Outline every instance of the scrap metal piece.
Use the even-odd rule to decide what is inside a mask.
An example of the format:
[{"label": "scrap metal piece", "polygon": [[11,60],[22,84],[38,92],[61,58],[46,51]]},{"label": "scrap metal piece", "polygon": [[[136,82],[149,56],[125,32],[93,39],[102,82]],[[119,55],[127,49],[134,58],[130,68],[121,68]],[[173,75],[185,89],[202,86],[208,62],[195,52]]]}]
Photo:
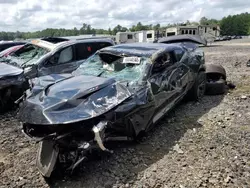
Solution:
[{"label": "scrap metal piece", "polygon": [[246,64],[247,67],[250,67],[250,59]]},{"label": "scrap metal piece", "polygon": [[104,134],[105,129],[107,125],[107,121],[103,121],[99,122],[96,126],[95,125],[92,129],[95,135],[95,136],[94,140],[96,141],[98,145],[101,149],[101,150],[113,153],[113,151],[108,150],[103,144],[103,139],[105,135]]},{"label": "scrap metal piece", "polygon": [[59,149],[56,147],[54,142],[50,140],[45,140],[41,142],[40,142],[38,150],[36,163],[39,170],[41,174],[45,177],[50,177],[52,172],[54,169],[57,159],[59,153]]}]

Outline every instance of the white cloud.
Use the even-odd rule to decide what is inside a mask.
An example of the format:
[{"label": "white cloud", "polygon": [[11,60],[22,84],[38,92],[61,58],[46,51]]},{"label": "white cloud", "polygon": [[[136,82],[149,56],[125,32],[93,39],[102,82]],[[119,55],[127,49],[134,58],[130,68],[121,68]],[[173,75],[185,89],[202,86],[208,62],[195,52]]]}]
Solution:
[{"label": "white cloud", "polygon": [[220,19],[224,16],[231,14],[236,14],[249,11],[249,3],[245,0],[184,0],[180,1],[180,0],[130,0],[119,1],[115,0],[93,0],[89,1],[79,0],[31,0],[0,0],[0,14],[1,18],[0,25],[0,30],[5,31],[30,31],[39,30],[47,28],[71,28],[75,27],[80,28],[83,23],[87,23],[96,28],[111,28],[119,24],[123,26],[128,27],[141,21],[144,24],[156,24],[167,25],[168,23],[183,22],[187,20],[194,21],[198,21],[203,16],[210,18]]}]

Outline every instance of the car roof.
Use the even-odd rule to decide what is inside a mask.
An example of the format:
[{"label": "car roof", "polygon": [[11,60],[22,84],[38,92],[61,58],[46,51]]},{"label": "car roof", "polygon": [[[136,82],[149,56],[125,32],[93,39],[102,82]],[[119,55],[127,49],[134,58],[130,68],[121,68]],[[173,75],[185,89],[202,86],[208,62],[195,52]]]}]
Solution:
[{"label": "car roof", "polygon": [[89,39],[73,40],[72,40],[61,42],[54,44],[57,48],[61,48],[67,46],[75,44],[84,43],[90,43],[101,42],[105,42],[109,43],[113,45],[115,44],[113,40],[108,38],[95,38],[91,39],[87,38]]},{"label": "car roof", "polygon": [[0,45],[9,44],[26,44],[26,42],[20,41],[0,41]]},{"label": "car roof", "polygon": [[127,54],[139,56],[143,56],[150,57],[160,52],[164,51],[166,52],[171,51],[175,49],[180,49],[181,47],[175,44],[154,43],[153,43],[129,43],[125,44],[121,44],[104,48],[99,51],[102,52],[107,52],[117,54]]},{"label": "car roof", "polygon": [[89,39],[75,40],[71,40],[55,43],[50,42],[40,39],[36,39],[31,41],[31,44],[33,44],[43,48],[45,48],[51,51],[71,45],[79,43],[84,43],[101,42],[107,42],[112,44],[113,45],[114,45],[114,41],[112,39],[106,38],[95,38],[93,39]]},{"label": "car roof", "polygon": [[187,34],[183,35],[176,35],[170,36],[163,38],[159,39],[158,43],[166,43],[183,42],[190,42],[206,45],[206,43],[205,39],[201,38],[202,37],[198,35],[194,35]]},{"label": "car roof", "polygon": [[34,39],[36,40],[32,40],[31,43],[32,44],[36,45],[40,47],[45,48],[51,51],[56,48],[59,43],[56,44],[49,42],[39,39]]}]

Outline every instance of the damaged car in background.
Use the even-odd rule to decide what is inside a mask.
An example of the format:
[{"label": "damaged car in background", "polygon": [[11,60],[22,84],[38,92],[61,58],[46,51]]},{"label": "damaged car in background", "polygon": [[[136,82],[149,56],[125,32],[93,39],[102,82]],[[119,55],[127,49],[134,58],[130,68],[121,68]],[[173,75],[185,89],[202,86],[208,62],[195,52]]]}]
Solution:
[{"label": "damaged car in background", "polygon": [[6,49],[0,52],[0,58],[5,57],[6,57],[11,53],[12,53],[16,51],[25,45],[16,45],[18,46],[13,46]]},{"label": "damaged car in background", "polygon": [[111,152],[106,144],[108,141],[129,140],[133,140],[143,133],[148,131],[171,109],[186,96],[191,100],[199,100],[204,94],[206,81],[203,51],[197,48],[192,50],[176,44],[144,43],[137,43],[133,44],[124,44],[103,48],[90,57],[77,69],[71,74],[54,74],[41,77],[33,80],[33,88],[28,90],[24,102],[20,105],[19,116],[23,127],[23,131],[27,137],[40,143],[37,155],[37,166],[42,175],[49,178],[54,169],[59,166],[63,167],[67,170],[73,170],[82,162],[86,159],[88,155],[94,148],[98,148],[104,151]]},{"label": "damaged car in background", "polygon": [[110,39],[87,39],[89,40],[59,42],[51,43],[47,41],[43,40],[35,40],[25,45],[19,49],[9,54],[0,58],[0,110],[3,111],[7,106],[10,107],[14,105],[13,101],[17,100],[21,96],[25,90],[29,88],[29,79],[54,73],[70,73],[78,68],[81,63],[87,58],[93,54],[98,50],[104,47],[111,46],[115,43]]},{"label": "damaged car in background", "polygon": [[1,52],[11,47],[22,45],[24,45],[28,42],[18,41],[7,41],[5,42],[0,42],[0,52]]}]

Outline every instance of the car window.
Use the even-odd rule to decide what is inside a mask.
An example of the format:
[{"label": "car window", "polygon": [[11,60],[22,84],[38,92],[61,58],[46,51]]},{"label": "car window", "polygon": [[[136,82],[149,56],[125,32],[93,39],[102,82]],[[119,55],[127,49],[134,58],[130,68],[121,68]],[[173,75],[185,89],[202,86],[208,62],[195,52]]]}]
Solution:
[{"label": "car window", "polygon": [[159,73],[159,72],[163,72],[165,70],[174,63],[170,53],[164,53],[155,60],[152,70],[152,74]]},{"label": "car window", "polygon": [[49,52],[50,51],[46,49],[32,44],[27,44],[16,51],[11,53],[4,59],[7,62],[11,62],[20,65],[20,66],[26,64],[24,65],[29,65],[36,64],[40,58]]},{"label": "car window", "polygon": [[59,64],[65,63],[69,62],[73,60],[73,53],[72,46],[70,46],[66,48],[61,51],[59,56],[58,63]]},{"label": "car window", "polygon": [[76,60],[82,60],[87,58],[93,54],[93,52],[91,44],[85,43],[79,43],[75,45],[76,56]]},{"label": "car window", "polygon": [[97,51],[100,49],[105,48],[103,47],[111,46],[111,44],[107,42],[94,42],[90,43],[79,43],[75,45],[76,49],[76,58],[77,60],[81,60],[86,59],[92,55]]},{"label": "car window", "polygon": [[176,61],[179,62],[183,56],[184,55],[184,51],[180,49],[176,49],[175,51],[174,49],[175,58],[176,56]]},{"label": "car window", "polygon": [[90,57],[83,63],[80,66],[77,70],[73,72],[73,75],[90,75],[94,76],[110,78],[114,78],[120,81],[135,82],[140,81],[144,78],[147,65],[150,65],[150,59],[146,57],[142,57],[132,56],[127,57],[119,56],[108,53],[96,53],[96,54]]},{"label": "car window", "polygon": [[72,46],[70,46],[56,53],[47,61],[45,66],[51,66],[59,64],[67,63],[72,61],[73,59],[73,51]]}]

